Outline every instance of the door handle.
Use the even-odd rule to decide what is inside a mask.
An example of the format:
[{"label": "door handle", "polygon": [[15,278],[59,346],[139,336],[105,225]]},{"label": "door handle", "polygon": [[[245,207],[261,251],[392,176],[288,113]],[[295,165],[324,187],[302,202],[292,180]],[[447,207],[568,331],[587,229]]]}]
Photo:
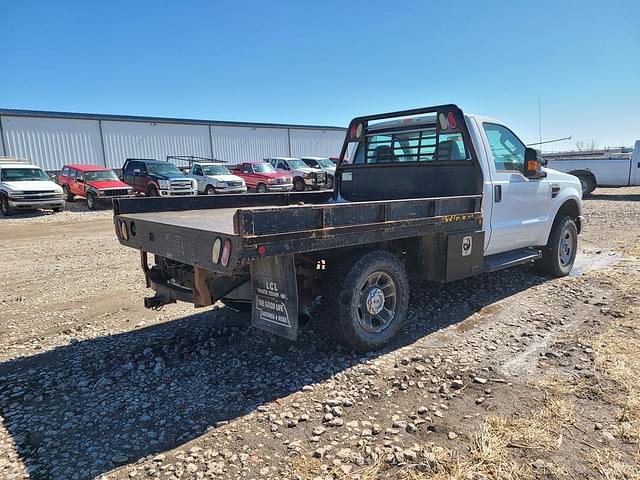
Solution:
[{"label": "door handle", "polygon": [[494,202],[497,203],[501,202],[502,198],[502,186],[500,185],[494,185]]}]

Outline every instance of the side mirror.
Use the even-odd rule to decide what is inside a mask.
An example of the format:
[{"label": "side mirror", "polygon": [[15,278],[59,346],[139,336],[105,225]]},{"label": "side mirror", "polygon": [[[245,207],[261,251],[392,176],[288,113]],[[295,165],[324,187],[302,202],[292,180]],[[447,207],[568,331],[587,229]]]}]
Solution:
[{"label": "side mirror", "polygon": [[542,171],[542,166],[544,165],[544,161],[539,150],[528,147],[525,150],[525,154],[524,158],[525,162],[524,167],[524,176],[528,178],[542,178],[546,176],[546,173]]}]

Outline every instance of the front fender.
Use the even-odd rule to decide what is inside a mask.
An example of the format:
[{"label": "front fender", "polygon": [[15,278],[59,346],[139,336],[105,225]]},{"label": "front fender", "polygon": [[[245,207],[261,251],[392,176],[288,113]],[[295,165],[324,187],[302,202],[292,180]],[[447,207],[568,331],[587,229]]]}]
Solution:
[{"label": "front fender", "polygon": [[573,218],[579,233],[581,232],[584,224],[584,220],[582,204],[582,198],[581,191],[572,186],[562,186],[557,197],[553,199],[553,203],[551,209],[546,234],[547,242],[556,218],[560,215],[567,215]]}]

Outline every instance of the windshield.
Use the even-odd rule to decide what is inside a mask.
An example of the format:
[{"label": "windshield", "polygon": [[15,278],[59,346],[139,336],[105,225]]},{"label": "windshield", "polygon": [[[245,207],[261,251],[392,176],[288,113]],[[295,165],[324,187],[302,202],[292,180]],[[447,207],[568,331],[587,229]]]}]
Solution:
[{"label": "windshield", "polygon": [[101,181],[114,180],[118,180],[117,176],[113,171],[109,170],[105,170],[103,171],[88,171],[84,172],[85,176],[85,181],[89,182],[92,181]]},{"label": "windshield", "polygon": [[226,167],[222,165],[206,165],[202,167],[205,176],[206,175],[227,175],[231,174],[227,167]]},{"label": "windshield", "polygon": [[175,165],[168,163],[148,163],[147,167],[149,174],[156,175],[165,176],[175,174],[182,175],[182,173]]},{"label": "windshield", "polygon": [[293,159],[288,161],[290,168],[295,169],[305,168],[309,168],[310,167],[301,160],[297,159]]},{"label": "windshield", "polygon": [[1,180],[6,182],[15,181],[46,181],[50,180],[46,173],[41,168],[7,168],[1,170]]},{"label": "windshield", "polygon": [[331,160],[327,159],[322,159],[318,160],[318,164],[319,163],[321,167],[328,168],[332,168],[336,166]]},{"label": "windshield", "polygon": [[276,172],[276,171],[273,166],[267,163],[257,163],[253,164],[253,166],[255,173],[271,173]]}]

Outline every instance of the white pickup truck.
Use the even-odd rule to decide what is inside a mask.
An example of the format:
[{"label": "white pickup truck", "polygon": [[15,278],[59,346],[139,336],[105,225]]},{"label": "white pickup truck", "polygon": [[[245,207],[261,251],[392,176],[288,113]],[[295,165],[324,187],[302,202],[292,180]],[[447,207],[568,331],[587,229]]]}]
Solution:
[{"label": "white pickup truck", "polygon": [[325,188],[332,189],[336,170],[336,165],[333,161],[326,157],[308,156],[300,156],[301,160],[311,168],[316,168],[323,171],[327,173],[327,184]]},{"label": "white pickup truck", "polygon": [[231,173],[229,169],[221,163],[217,162],[194,162],[191,166],[187,175],[197,181],[198,193],[203,193],[207,195],[211,195],[225,193],[247,193],[247,188],[244,179]]},{"label": "white pickup truck", "polygon": [[[379,349],[392,340],[406,319],[409,303],[410,278],[447,282],[532,262],[539,273],[558,277],[568,275],[573,266],[583,221],[580,183],[576,177],[544,167],[539,151],[527,147],[504,123],[482,116],[466,115],[454,104],[356,117],[348,126],[332,190],[261,195],[236,195],[225,198],[207,196],[175,199],[170,212],[162,205],[138,199],[115,200],[114,209],[116,234],[121,243],[141,252],[141,267],[155,295],[144,300],[148,309],[183,300],[201,308],[219,302],[252,309],[252,326],[292,339],[298,338],[299,316],[308,315],[309,308],[319,296],[327,301],[332,315],[318,320],[315,330],[324,330],[346,345],[357,350]],[[344,162],[347,151],[352,152],[350,164]]]},{"label": "white pickup truck", "polygon": [[582,158],[578,156],[554,159],[548,159],[548,167],[553,169],[571,174],[579,178],[582,186],[583,195],[588,195],[597,187],[623,187],[640,185],[640,140],[637,140],[632,155],[605,155],[595,158]]},{"label": "white pickup truck", "polygon": [[24,160],[7,157],[0,157],[0,211],[4,217],[11,216],[18,210],[52,209],[56,213],[64,210],[65,203],[62,188],[51,180],[43,169]]},{"label": "white pickup truck", "polygon": [[327,173],[317,168],[313,168],[309,166],[299,158],[279,157],[264,159],[269,162],[274,168],[280,172],[289,175],[293,178],[294,191],[303,191],[309,189],[317,190],[326,188],[327,182]]}]

